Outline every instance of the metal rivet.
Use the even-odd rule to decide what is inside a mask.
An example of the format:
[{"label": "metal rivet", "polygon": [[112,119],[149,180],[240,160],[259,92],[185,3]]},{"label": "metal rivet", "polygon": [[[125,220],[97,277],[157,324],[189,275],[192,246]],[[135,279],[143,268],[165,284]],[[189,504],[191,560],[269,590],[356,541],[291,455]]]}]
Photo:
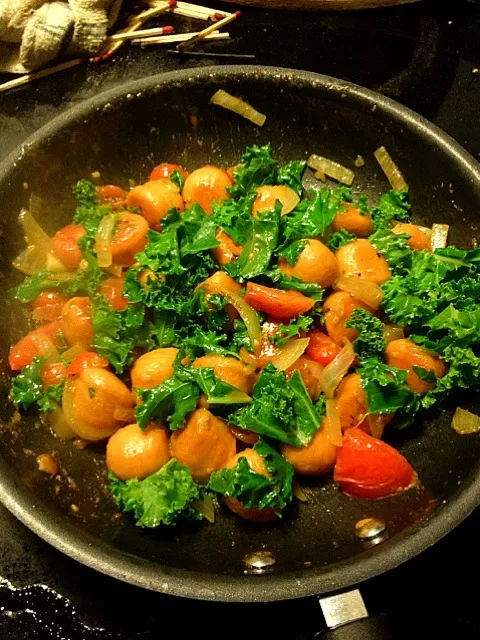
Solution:
[{"label": "metal rivet", "polygon": [[246,569],[245,573],[261,573],[269,569],[276,563],[276,559],[271,552],[267,551],[257,551],[246,554],[243,560]]},{"label": "metal rivet", "polygon": [[374,538],[378,536],[384,532],[387,526],[386,522],[380,518],[366,518],[358,521],[355,525],[355,536],[361,540],[368,540]]}]

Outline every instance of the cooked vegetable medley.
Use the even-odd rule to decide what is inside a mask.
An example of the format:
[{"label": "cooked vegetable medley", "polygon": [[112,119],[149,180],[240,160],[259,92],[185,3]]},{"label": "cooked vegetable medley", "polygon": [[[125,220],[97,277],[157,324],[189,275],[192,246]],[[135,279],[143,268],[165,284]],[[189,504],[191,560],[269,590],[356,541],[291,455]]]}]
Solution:
[{"label": "cooked vegetable medley", "polygon": [[387,497],[416,485],[417,475],[405,458],[381,438],[391,430],[406,427],[419,411],[430,409],[454,390],[471,387],[480,379],[480,250],[466,251],[446,246],[446,233],[436,234],[433,252],[431,230],[412,224],[406,191],[388,191],[375,206],[343,184],[303,192],[304,161],[278,165],[268,146],[247,148],[238,165],[228,171],[208,164],[189,173],[178,165],[162,164],[153,170],[150,180],[127,191],[113,185],[97,186],[82,179],[73,190],[78,203],[72,222],[49,237],[29,211],[20,215],[28,246],[13,263],[28,277],[12,291],[14,299],[31,306],[33,329],[11,348],[9,362],[14,373],[10,398],[22,408],[36,404],[59,438],[105,443],[111,493],[120,509],[133,514],[139,526],[175,525],[184,519],[214,519],[217,502],[244,518],[261,523],[277,518],[293,499],[293,475],[319,476],[331,472],[340,490],[351,496],[367,499]]}]

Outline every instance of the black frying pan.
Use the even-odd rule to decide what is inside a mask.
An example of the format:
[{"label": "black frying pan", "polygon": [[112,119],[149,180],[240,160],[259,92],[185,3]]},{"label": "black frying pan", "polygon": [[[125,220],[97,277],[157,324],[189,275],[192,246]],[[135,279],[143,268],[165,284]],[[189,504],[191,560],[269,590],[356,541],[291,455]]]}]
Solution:
[{"label": "black frying pan", "polygon": [[[132,584],[175,595],[210,600],[235,601],[269,601],[332,592],[363,581],[397,565],[427,548],[465,518],[480,503],[480,436],[457,436],[450,427],[450,414],[439,415],[402,434],[391,432],[388,437],[408,458],[420,475],[422,486],[384,501],[359,501],[343,496],[328,478],[307,485],[309,503],[292,506],[278,523],[259,527],[223,512],[215,525],[200,524],[173,531],[141,531],[128,518],[114,519],[116,509],[105,487],[106,475],[102,447],[88,447],[84,452],[56,439],[31,415],[11,424],[12,409],[7,400],[9,377],[6,355],[10,342],[17,340],[26,328],[26,315],[8,302],[7,289],[19,280],[8,265],[23,243],[14,219],[33,191],[47,202],[50,218],[42,222],[52,232],[70,219],[72,211],[71,184],[98,169],[104,181],[128,186],[128,178],[145,181],[152,166],[162,161],[178,162],[190,169],[207,162],[227,167],[236,162],[246,145],[271,142],[276,156],[284,162],[316,152],[350,166],[359,153],[367,162],[358,172],[354,187],[375,198],[389,187],[371,155],[383,143],[401,166],[408,183],[416,219],[426,225],[440,221],[451,225],[451,243],[470,248],[476,234],[480,196],[480,166],[448,136],[413,112],[379,95],[346,82],[309,73],[262,67],[223,67],[181,71],[144,79],[93,98],[51,121],[0,166],[2,217],[1,263],[3,267],[1,314],[6,328],[0,335],[1,377],[0,499],[23,523],[60,550],[91,567]],[[209,97],[220,87],[245,98],[268,116],[265,126],[260,130],[237,116],[209,104]],[[355,538],[355,522],[366,517],[384,518],[387,532],[368,543]],[[261,575],[251,575],[244,562],[247,553],[270,550],[277,562]],[[55,451],[62,470],[53,480],[36,470],[35,454]]]}]

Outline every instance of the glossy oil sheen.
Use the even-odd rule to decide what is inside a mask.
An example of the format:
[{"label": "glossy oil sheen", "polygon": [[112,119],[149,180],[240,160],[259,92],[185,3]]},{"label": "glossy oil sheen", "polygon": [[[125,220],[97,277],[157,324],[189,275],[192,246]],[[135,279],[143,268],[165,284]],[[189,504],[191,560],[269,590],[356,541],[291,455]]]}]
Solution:
[{"label": "glossy oil sheen", "polygon": [[[83,451],[55,439],[44,427],[38,429],[36,415],[25,416],[13,427],[9,426],[12,409],[7,399],[9,376],[6,358],[9,344],[20,337],[26,326],[27,313],[7,302],[7,289],[20,278],[7,266],[23,244],[14,219],[32,191],[46,201],[48,214],[42,222],[50,233],[72,219],[71,185],[99,170],[103,181],[127,187],[130,177],[139,182],[147,180],[152,167],[166,160],[192,169],[209,162],[226,168],[237,162],[246,145],[271,142],[275,157],[284,162],[317,153],[351,167],[359,153],[367,164],[357,171],[354,187],[374,199],[389,187],[371,155],[383,143],[400,166],[410,188],[415,221],[428,225],[440,221],[451,225],[451,243],[471,248],[480,201],[480,172],[474,160],[447,136],[415,114],[381,96],[342,81],[307,73],[260,67],[225,67],[197,69],[148,78],[94,98],[58,118],[39,132],[1,165],[2,235],[0,254],[4,277],[0,282],[5,331],[0,335],[1,377],[0,499],[30,528],[61,550],[92,567],[126,581],[163,592],[213,600],[248,601],[292,598],[341,588],[387,570],[429,546],[465,517],[480,501],[479,459],[480,436],[457,436],[450,427],[451,414],[439,415],[389,439],[407,456],[422,480],[423,486],[387,500],[367,503],[343,496],[328,478],[306,484],[309,504],[294,504],[278,522],[260,527],[223,512],[215,525],[197,524],[170,531],[142,531],[127,517],[115,519],[116,509],[105,487],[104,448],[98,444]],[[210,97],[219,87],[242,97],[268,116],[261,130],[233,114],[209,104]],[[355,523],[368,516],[387,521],[388,534],[383,542],[374,546],[355,538]],[[265,575],[245,575],[244,557],[263,548],[275,556],[275,566]],[[34,454],[56,451],[61,469],[58,481],[37,472]]]}]

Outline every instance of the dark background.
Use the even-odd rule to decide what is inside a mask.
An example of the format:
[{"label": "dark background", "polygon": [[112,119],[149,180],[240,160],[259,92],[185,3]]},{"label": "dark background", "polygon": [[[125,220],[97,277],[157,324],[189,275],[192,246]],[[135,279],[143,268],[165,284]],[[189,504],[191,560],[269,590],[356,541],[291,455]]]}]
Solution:
[{"label": "dark background", "polygon": [[[206,51],[256,54],[256,63],[311,70],[343,78],[379,91],[418,111],[448,132],[474,156],[480,159],[480,7],[477,2],[435,0],[388,10],[336,13],[289,13],[246,9],[241,19],[228,26],[233,40],[203,45]],[[158,638],[230,637],[311,639],[324,625],[316,598],[266,605],[229,605],[180,600],[130,587],[94,572],[65,557],[37,538],[0,506],[0,640],[80,640],[113,638],[151,640]],[[370,611],[390,614],[401,638],[480,638],[480,616],[477,593],[479,561],[480,515],[477,511],[444,540],[409,563],[363,585],[361,590]],[[180,62],[167,57],[165,50],[124,48],[111,63],[75,68],[0,96],[0,160],[34,131],[73,104],[126,81],[185,66],[206,65],[220,61],[203,58]],[[196,30],[203,25],[180,17],[158,20],[158,24],[172,23],[179,32]],[[208,2],[209,6],[225,6]]]}]

